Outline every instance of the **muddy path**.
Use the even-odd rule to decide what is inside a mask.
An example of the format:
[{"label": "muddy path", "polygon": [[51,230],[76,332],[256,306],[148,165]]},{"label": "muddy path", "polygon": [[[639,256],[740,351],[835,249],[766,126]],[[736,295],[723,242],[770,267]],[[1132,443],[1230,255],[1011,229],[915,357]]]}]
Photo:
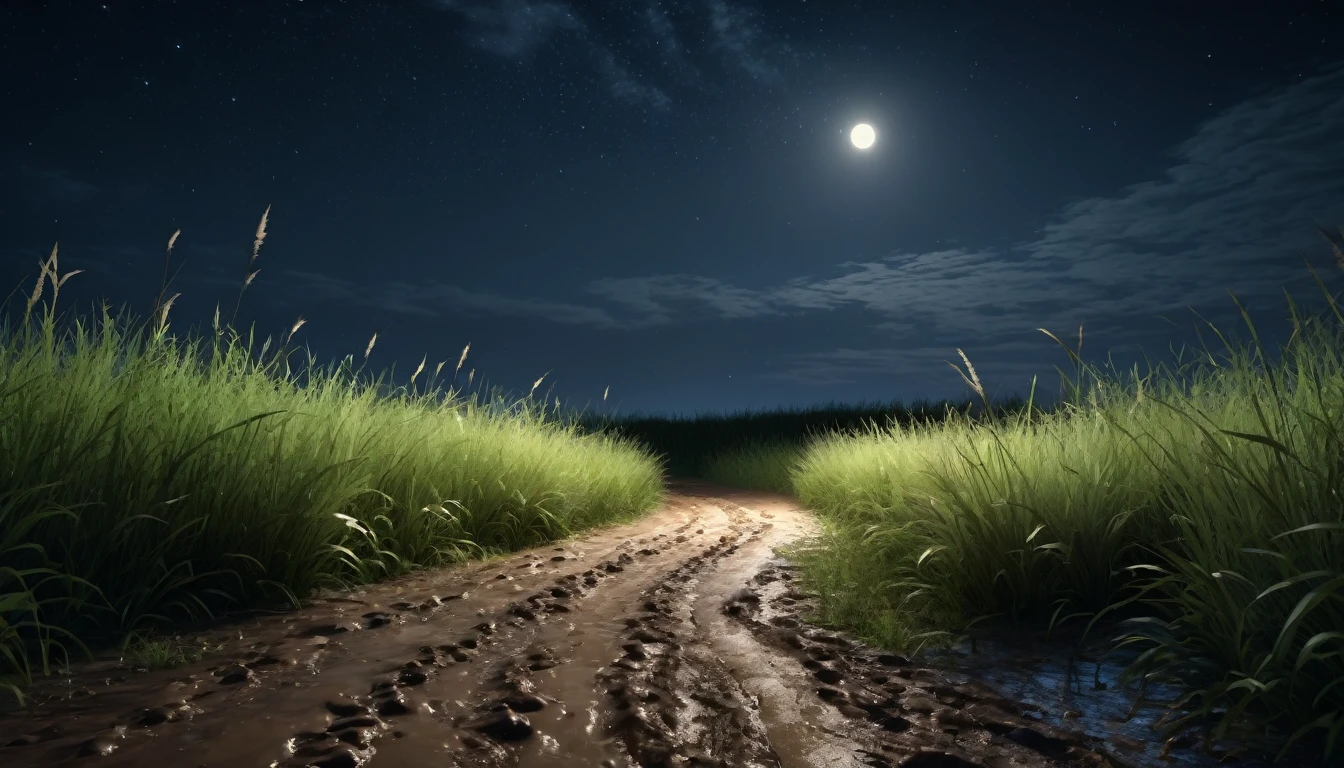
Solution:
[{"label": "muddy path", "polygon": [[644,519],[487,563],[418,574],[344,596],[321,599],[300,611],[232,624],[206,637],[213,650],[196,665],[150,672],[129,670],[115,661],[92,662],[34,690],[29,707],[0,716],[0,763],[8,768],[66,765],[149,766],[373,766],[686,766],[883,767],[927,768],[1124,765],[1082,736],[1051,729],[1031,711],[987,691],[800,623],[797,614],[810,598],[794,587],[792,566],[776,557],[775,548],[812,532],[813,520],[786,497],[677,482],[662,509]]}]

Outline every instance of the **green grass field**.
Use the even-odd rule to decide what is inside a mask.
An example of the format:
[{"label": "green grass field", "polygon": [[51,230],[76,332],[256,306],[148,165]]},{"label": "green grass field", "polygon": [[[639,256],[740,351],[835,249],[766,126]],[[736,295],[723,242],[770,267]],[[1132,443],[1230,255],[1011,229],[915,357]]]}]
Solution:
[{"label": "green grass field", "polygon": [[[704,476],[766,490],[790,489],[824,520],[824,535],[793,553],[803,562],[808,582],[823,595],[823,619],[885,646],[909,650],[971,634],[979,622],[1051,629],[1073,626],[1142,652],[1129,671],[1139,680],[1175,681],[1186,693],[1168,724],[1209,726],[1211,737],[1249,738],[1276,749],[1306,739],[1338,757],[1344,720],[1344,320],[1339,307],[1329,296],[1328,312],[1304,319],[1293,306],[1294,334],[1280,351],[1264,349],[1248,316],[1245,344],[1228,339],[1196,364],[1118,375],[1086,366],[1069,350],[1074,372],[1066,377],[1067,400],[1049,412],[1021,409],[1015,414],[819,435],[809,442],[773,442],[726,451],[706,463]],[[961,370],[970,387],[984,396],[969,360]]]},{"label": "green grass field", "polygon": [[969,359],[960,370],[980,402],[836,406],[719,416],[595,418],[562,414],[530,396],[506,401],[456,384],[466,350],[451,373],[423,364],[403,387],[351,357],[325,366],[292,348],[292,336],[260,343],[220,322],[198,334],[176,335],[167,322],[173,299],[159,301],[147,322],[59,313],[60,275],[54,250],[33,291],[0,334],[0,681],[17,691],[36,674],[94,648],[119,644],[143,667],[171,666],[200,654],[175,635],[176,628],[232,610],[300,601],[311,593],[546,542],[589,527],[632,518],[661,501],[663,471],[796,495],[824,521],[823,535],[794,549],[810,585],[822,595],[823,620],[891,648],[913,651],[1004,622],[1040,629],[1077,628],[1142,651],[1130,671],[1141,679],[1175,681],[1187,692],[1171,725],[1211,724],[1213,738],[1248,733],[1277,748],[1306,738],[1338,757],[1344,720],[1344,313],[1330,296],[1326,312],[1303,318],[1293,306],[1294,334],[1281,349],[1265,349],[1247,316],[1245,342],[1228,339],[1194,363],[1120,373],[1089,367],[1063,342],[1072,364],[1062,402],[1046,411],[1030,401],[990,404]]},{"label": "green grass field", "polygon": [[406,571],[539,544],[588,527],[627,519],[653,508],[663,496],[661,461],[623,437],[582,433],[530,398],[509,402],[469,393],[422,371],[396,390],[348,360],[325,367],[295,352],[288,343],[256,343],[225,325],[193,338],[178,338],[166,322],[171,301],[162,303],[150,323],[123,322],[105,313],[62,318],[56,302],[62,281],[54,251],[28,301],[0,334],[0,679],[16,691],[35,674],[95,647],[125,643],[129,654],[160,665],[181,654],[149,636],[230,610],[298,601],[320,588],[360,584]]}]

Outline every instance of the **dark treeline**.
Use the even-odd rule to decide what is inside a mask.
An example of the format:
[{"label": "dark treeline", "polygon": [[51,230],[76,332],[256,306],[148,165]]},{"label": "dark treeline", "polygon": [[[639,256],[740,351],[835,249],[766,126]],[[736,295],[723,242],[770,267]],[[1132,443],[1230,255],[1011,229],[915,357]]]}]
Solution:
[{"label": "dark treeline", "polygon": [[[667,472],[673,476],[698,477],[709,460],[725,451],[756,443],[802,443],[817,435],[839,432],[850,433],[889,427],[939,423],[950,418],[983,417],[984,408],[978,401],[917,401],[907,406],[897,401],[847,404],[830,403],[806,407],[782,408],[769,411],[748,411],[680,416],[663,416],[636,414],[622,417],[599,416],[583,418],[580,423],[588,430],[602,430],[637,440],[664,458]],[[1017,413],[1027,406],[1021,398],[1009,398],[992,405],[996,416]]]}]

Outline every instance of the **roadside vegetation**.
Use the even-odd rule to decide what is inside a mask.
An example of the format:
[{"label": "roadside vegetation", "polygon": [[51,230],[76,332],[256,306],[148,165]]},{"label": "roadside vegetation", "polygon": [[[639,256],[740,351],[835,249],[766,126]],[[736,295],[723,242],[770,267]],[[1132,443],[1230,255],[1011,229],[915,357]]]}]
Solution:
[{"label": "roadside vegetation", "polygon": [[[1246,311],[1241,341],[1209,325],[1211,344],[1193,360],[1122,372],[1086,365],[1069,345],[1050,334],[1069,356],[1064,400],[1049,412],[1033,407],[977,418],[964,411],[939,422],[875,426],[857,433],[829,433],[803,444],[777,442],[723,452],[706,463],[703,475],[749,487],[791,490],[824,520],[824,535],[795,552],[823,603],[822,621],[850,629],[882,645],[914,652],[1005,623],[1096,638],[1137,653],[1128,673],[1138,683],[1175,682],[1184,692],[1164,723],[1174,733],[1198,725],[1210,741],[1233,740],[1282,754],[1296,745],[1319,745],[1327,761],[1344,755],[1344,402],[1344,312],[1318,279],[1327,301],[1325,312],[1305,317],[1291,300],[1292,335],[1280,349],[1267,349]],[[968,359],[958,368],[972,390],[983,399],[984,388]],[[1330,239],[1337,262],[1344,267],[1340,241]]]},{"label": "roadside vegetation", "polygon": [[[65,281],[54,249],[29,295],[7,309],[0,335],[0,684],[16,693],[33,678],[94,649],[121,646],[127,657],[144,666],[174,665],[200,651],[168,637],[182,627],[238,609],[299,602],[319,589],[352,586],[435,565],[536,545],[596,525],[628,519],[654,507],[663,495],[660,461],[622,436],[584,433],[530,397],[506,401],[456,383],[467,350],[449,376],[441,376],[446,363],[422,365],[404,386],[392,386],[391,372],[373,374],[363,367],[375,342],[370,340],[363,356],[323,366],[292,344],[299,322],[283,339],[262,341],[219,320],[200,334],[175,334],[168,320],[173,298],[167,298],[169,241],[163,290],[149,321],[135,321],[103,311],[63,315],[56,300]],[[243,286],[251,283],[267,220],[262,217]]]},{"label": "roadside vegetation", "polygon": [[[770,411],[747,411],[726,414],[712,413],[689,416],[657,416],[636,414],[620,417],[591,417],[584,420],[586,427],[631,438],[663,457],[669,473],[676,476],[709,478],[709,473],[726,471],[720,465],[728,455],[747,456],[762,446],[772,450],[785,445],[802,445],[819,435],[839,433],[849,434],[869,429],[873,426],[926,424],[940,422],[952,411],[968,411],[979,404],[971,402],[932,401],[904,405],[899,402],[842,404],[832,403],[806,408],[782,408]],[[995,407],[1006,413],[1026,406],[1023,402],[1007,400]]]},{"label": "roadside vegetation", "polygon": [[[181,628],[232,611],[301,601],[318,590],[346,588],[407,572],[536,545],[589,527],[632,518],[660,502],[664,472],[795,495],[823,521],[823,534],[793,550],[822,605],[819,620],[908,653],[1007,624],[1097,640],[1135,653],[1129,672],[1138,683],[1176,683],[1183,691],[1166,724],[1173,732],[1199,725],[1211,741],[1237,740],[1281,754],[1305,742],[1332,760],[1344,755],[1344,312],[1325,288],[1326,310],[1307,316],[1290,301],[1292,337],[1270,349],[1247,314],[1238,337],[1208,326],[1211,341],[1195,358],[1122,371],[1085,364],[1076,348],[1048,333],[1069,358],[1062,397],[1045,409],[1034,399],[992,403],[969,359],[957,367],[976,398],[963,403],[866,404],[681,418],[573,416],[529,396],[509,399],[458,382],[466,356],[417,369],[404,385],[366,368],[376,337],[356,356],[323,365],[292,343],[302,320],[281,338],[260,340],[220,317],[200,333],[175,333],[168,321],[170,240],[160,298],[146,321],[108,313],[64,314],[56,301],[66,280],[53,250],[31,292],[7,310],[0,332],[0,685],[14,690],[93,649],[120,646],[132,664],[149,668],[184,664],[206,652],[179,634]],[[253,278],[267,220],[263,217],[232,317]],[[1335,259],[1344,269],[1344,243],[1331,239]]]}]

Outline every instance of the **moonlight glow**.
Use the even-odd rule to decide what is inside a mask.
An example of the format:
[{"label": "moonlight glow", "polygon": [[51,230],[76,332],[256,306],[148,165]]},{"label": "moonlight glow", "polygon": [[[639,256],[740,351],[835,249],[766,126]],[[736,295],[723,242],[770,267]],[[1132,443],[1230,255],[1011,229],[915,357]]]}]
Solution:
[{"label": "moonlight glow", "polygon": [[865,123],[861,123],[854,126],[850,134],[850,139],[853,145],[860,149],[866,149],[872,146],[875,141],[875,131],[871,125]]}]

